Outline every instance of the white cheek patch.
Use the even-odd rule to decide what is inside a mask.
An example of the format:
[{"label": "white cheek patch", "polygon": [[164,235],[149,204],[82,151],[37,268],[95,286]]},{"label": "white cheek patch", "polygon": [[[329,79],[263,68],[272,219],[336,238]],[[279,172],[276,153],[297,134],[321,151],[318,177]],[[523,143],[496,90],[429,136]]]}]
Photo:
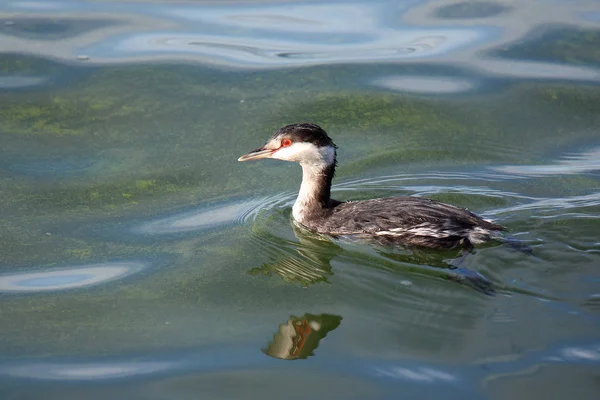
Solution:
[{"label": "white cheek patch", "polygon": [[303,142],[297,142],[288,147],[282,148],[276,151],[271,157],[271,158],[289,161],[299,162],[303,164],[329,165],[334,162],[334,149],[330,147],[317,148],[314,144]]},{"label": "white cheek patch", "polygon": [[316,148],[312,145],[308,143],[301,143],[294,143],[288,147],[281,148],[275,152],[272,156],[272,158],[283,160],[300,162],[318,157],[318,152]]}]

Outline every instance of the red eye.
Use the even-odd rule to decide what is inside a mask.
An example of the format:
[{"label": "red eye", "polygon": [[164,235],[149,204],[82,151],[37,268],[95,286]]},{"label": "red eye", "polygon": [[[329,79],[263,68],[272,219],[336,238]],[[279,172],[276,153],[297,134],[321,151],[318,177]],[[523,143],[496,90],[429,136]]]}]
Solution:
[{"label": "red eye", "polygon": [[290,139],[283,139],[281,142],[281,147],[287,147],[291,146],[292,142]]}]

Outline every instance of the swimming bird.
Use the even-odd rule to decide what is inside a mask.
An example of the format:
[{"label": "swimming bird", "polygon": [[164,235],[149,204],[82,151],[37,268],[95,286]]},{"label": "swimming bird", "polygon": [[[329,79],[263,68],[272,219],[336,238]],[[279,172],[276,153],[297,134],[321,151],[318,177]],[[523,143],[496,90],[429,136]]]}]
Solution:
[{"label": "swimming bird", "polygon": [[337,163],[337,147],[324,129],[313,123],[298,123],[282,127],[261,147],[240,157],[237,161],[244,161],[268,158],[296,162],[302,166],[302,181],[298,196],[292,208],[293,219],[304,228],[315,233],[336,237],[350,237],[362,239],[372,239],[380,243],[438,249],[458,249],[470,250],[475,245],[494,240],[505,227],[483,218],[466,209],[425,198],[410,196],[403,196],[380,198],[358,201],[339,201],[331,198],[331,189]]}]

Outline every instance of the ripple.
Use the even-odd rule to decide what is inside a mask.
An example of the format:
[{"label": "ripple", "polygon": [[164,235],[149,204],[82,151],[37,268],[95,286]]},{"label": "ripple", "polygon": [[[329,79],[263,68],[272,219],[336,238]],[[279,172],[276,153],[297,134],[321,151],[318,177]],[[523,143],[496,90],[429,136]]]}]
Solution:
[{"label": "ripple", "polygon": [[173,362],[147,361],[149,362],[137,361],[138,362],[100,363],[46,363],[42,362],[15,366],[3,369],[5,374],[10,376],[22,378],[48,380],[64,380],[75,381],[106,380],[131,377],[142,375],[154,374],[171,369],[175,366]]},{"label": "ripple", "polygon": [[[491,48],[501,48],[523,39],[529,32],[521,22],[531,17],[529,7],[515,6],[507,7],[494,2],[454,4],[440,8],[435,2],[415,5],[380,2],[327,3],[243,4],[153,4],[140,10],[135,3],[111,3],[66,1],[58,3],[24,2],[0,6],[0,12],[14,13],[14,6],[37,14],[36,19],[54,26],[58,22],[68,37],[43,37],[56,45],[39,46],[39,38],[5,36],[9,40],[0,41],[0,51],[32,54],[75,64],[77,54],[89,57],[85,64],[96,65],[161,61],[182,61],[238,69],[259,69],[349,63],[410,61],[433,61],[468,67],[483,76],[551,79],[578,81],[600,81],[599,69],[556,63],[493,59],[481,57]],[[577,23],[580,10],[561,5],[565,11],[536,13],[535,25]],[[490,18],[487,23],[473,24],[471,18]],[[69,20],[62,15],[64,9],[69,9]],[[116,15],[115,20],[107,20],[106,15]]]},{"label": "ripple", "polygon": [[5,35],[28,40],[51,41],[62,40],[87,34],[91,31],[101,29],[115,24],[117,22],[107,19],[93,19],[85,18],[80,20],[60,17],[54,18],[40,18],[33,16],[29,16],[22,18],[12,18],[9,20],[0,19],[0,24],[5,21],[3,30],[0,25],[0,32]]},{"label": "ripple", "polygon": [[330,261],[340,249],[328,239],[323,240],[321,236],[313,234],[307,234],[295,224],[291,224],[292,229],[290,229],[290,217],[289,208],[281,208],[275,212],[267,209],[253,222],[251,240],[255,248],[268,259],[262,265],[252,268],[248,272],[253,275],[276,275],[288,282],[298,283],[305,286],[319,282],[327,281],[328,277],[332,275]]},{"label": "ripple", "polygon": [[134,230],[146,234],[167,234],[196,231],[204,230],[222,226],[245,222],[254,218],[262,210],[272,208],[289,197],[282,195],[247,200],[231,203],[225,203],[203,208],[199,210],[187,212],[143,224]]},{"label": "ripple", "polygon": [[566,361],[577,362],[591,362],[595,361],[600,362],[600,345],[596,345],[594,346],[589,346],[585,347],[581,346],[575,347],[567,347],[563,348],[560,352],[562,359]]},{"label": "ripple", "polygon": [[488,75],[506,78],[566,80],[567,81],[587,81],[596,82],[600,81],[600,69],[568,65],[561,63],[530,61],[517,60],[485,59],[473,60],[471,65]]},{"label": "ripple", "polygon": [[558,159],[555,164],[537,165],[509,165],[493,167],[494,170],[510,174],[515,174],[529,176],[561,175],[582,173],[600,170],[600,146],[578,153],[567,154]]},{"label": "ripple", "polygon": [[435,368],[427,367],[417,367],[415,368],[401,367],[382,368],[377,368],[374,373],[379,376],[385,376],[391,378],[431,383],[442,382],[453,382],[459,379],[455,374]]},{"label": "ripple", "polygon": [[556,198],[544,198],[535,200],[525,204],[520,204],[500,209],[494,210],[494,214],[509,213],[513,213],[518,211],[531,210],[536,210],[540,211],[557,209],[562,210],[577,208],[600,206],[600,192],[585,195]]},{"label": "ripple", "polygon": [[128,262],[126,263],[115,263],[97,264],[78,266],[67,268],[48,270],[40,272],[24,272],[4,274],[0,275],[0,292],[38,292],[55,291],[87,287],[114,280],[136,273],[145,267],[143,263]]},{"label": "ripple", "polygon": [[389,76],[376,79],[373,83],[377,86],[394,90],[418,93],[435,94],[445,94],[466,92],[474,89],[478,85],[471,79],[461,78],[448,76],[444,77],[403,76]]},{"label": "ripple", "polygon": [[[482,196],[490,198],[529,200],[537,200],[534,198],[514,192],[498,189],[485,185],[486,182],[504,181],[513,177],[509,175],[494,173],[466,173],[454,172],[434,171],[430,173],[390,175],[346,181],[336,185],[336,189],[356,191],[366,188],[370,190],[386,190],[390,189],[408,191],[417,196],[425,196],[444,193],[454,193],[458,192],[462,194]],[[455,181],[466,181],[465,184],[459,185]],[[468,184],[469,180],[478,184]]]},{"label": "ripple", "polygon": [[[114,53],[110,57],[129,58],[134,56],[141,61],[146,54],[155,57],[162,53],[174,56],[178,54],[193,56],[205,61],[239,67],[243,66],[256,67],[308,65],[354,61],[393,60],[399,59],[431,57],[445,53],[479,39],[479,34],[475,31],[454,29],[450,30],[412,30],[400,31],[390,37],[384,37],[365,43],[361,41],[349,44],[340,43],[328,44],[326,40],[297,42],[280,38],[276,32],[271,32],[272,38],[223,36],[195,34],[170,34],[142,33],[122,38],[114,47]],[[92,48],[85,51],[93,56],[94,61],[100,58]]]},{"label": "ripple", "polygon": [[[60,45],[43,48],[31,37],[11,37],[2,45],[0,50],[31,53],[72,62],[77,54],[84,54],[90,57],[88,64],[143,62],[150,60],[182,60],[246,69],[312,65],[380,60],[384,61],[430,58],[466,48],[482,42],[498,30],[492,27],[419,27],[401,24],[386,17],[408,7],[375,3],[361,3],[343,4],[336,3],[314,4],[207,5],[155,4],[139,13],[134,5],[100,5],[96,2],[88,2],[84,5],[72,1],[61,4],[61,8],[68,7],[70,14],[68,21],[51,7],[38,9],[45,17],[37,17],[40,23],[54,24],[59,21],[69,33],[68,38],[60,41]],[[85,21],[87,31],[79,29],[74,23],[79,20]],[[112,12],[119,17],[113,21],[102,22]],[[59,42],[56,38],[45,38],[50,41]],[[32,3],[31,10],[36,8]]]},{"label": "ripple", "polygon": [[[297,369],[297,365],[275,363],[256,350],[255,343],[234,343],[218,344],[209,348],[190,349],[159,354],[154,353],[146,354],[142,358],[138,355],[91,357],[85,361],[72,357],[41,357],[24,361],[9,359],[0,360],[0,377],[27,380],[22,385],[40,384],[44,381],[67,383],[121,381],[144,387],[143,381],[134,379],[149,379],[154,382],[160,382],[171,377],[190,377],[194,380],[205,378],[212,379],[215,372],[222,372],[229,380],[239,378],[238,372],[246,374],[262,370],[268,375],[264,379],[271,381],[285,378],[287,372],[292,372],[296,380],[305,378],[305,372]],[[390,354],[383,357],[364,356],[356,357],[341,353],[331,357],[323,357],[309,367],[329,381],[341,378],[340,386],[351,380],[368,381],[375,383],[401,383],[404,389],[422,391],[433,386],[443,386],[444,390],[460,387],[460,398],[465,398],[465,393],[479,393],[483,384],[511,376],[522,376],[523,371],[531,371],[545,365],[571,365],[598,366],[600,359],[600,345],[596,341],[587,343],[574,343],[545,346],[525,352],[481,359],[467,364],[458,360],[447,362],[425,362],[402,355],[391,359]],[[334,320],[330,327],[320,327],[322,331],[335,329],[340,320]],[[172,393],[174,385],[166,384],[164,393]],[[478,398],[482,396],[467,396],[467,398]],[[426,337],[427,330],[421,334]]]},{"label": "ripple", "polygon": [[494,173],[467,173],[440,171],[433,171],[425,173],[397,174],[391,175],[383,175],[378,177],[360,178],[362,179],[349,180],[336,185],[338,187],[343,187],[343,188],[355,186],[371,185],[380,186],[382,183],[397,182],[433,180],[469,180],[492,181],[502,180],[503,179],[511,176]]},{"label": "ripple", "polygon": [[247,213],[256,207],[256,201],[249,201],[240,203],[206,209],[199,211],[186,213],[144,224],[138,229],[144,233],[157,234],[191,231],[205,229],[229,224],[243,219]]},{"label": "ripple", "polygon": [[[360,264],[359,270],[367,267],[379,269],[386,264],[393,264],[400,270],[407,269],[414,270],[417,275],[442,278],[469,285],[491,283],[486,278],[467,269],[448,270],[449,263],[457,254],[444,254],[410,251],[404,255],[383,253],[371,254],[370,246],[365,247],[355,238],[332,238],[305,232],[293,223],[290,231],[289,209],[282,209],[276,212],[269,212],[270,207],[266,207],[260,218],[253,219],[251,240],[253,244],[267,260],[261,265],[248,270],[253,275],[275,275],[286,281],[297,283],[306,286],[322,282],[327,282],[334,276],[333,263],[340,262],[346,265]],[[428,196],[432,194],[446,194],[459,193],[467,198],[462,200],[477,207],[484,208],[483,216],[494,213],[494,209],[500,205],[528,202],[536,199],[515,193],[489,187],[485,183],[500,181],[513,176],[496,173],[466,173],[441,171],[424,174],[404,174],[365,178],[338,183],[334,188],[334,197],[344,199],[348,198],[338,192],[374,190],[393,191],[407,191],[414,196]],[[409,288],[414,286],[413,274],[398,277],[398,285]],[[293,197],[289,196],[288,201],[275,204],[279,206],[293,202]],[[463,185],[457,185],[456,180],[465,181]],[[385,283],[390,279],[386,274]],[[370,281],[371,285],[378,286],[374,282]]]},{"label": "ripple", "polygon": [[[291,2],[291,4],[264,4],[259,7],[244,5],[237,5],[233,7],[215,7],[195,8],[185,7],[177,9],[169,9],[166,13],[183,19],[231,28],[238,27],[267,30],[279,30],[283,32],[296,32],[300,30],[314,31],[320,33],[363,31],[365,26],[372,26],[377,23],[377,5],[328,3],[322,3],[304,4]],[[354,21],[356,24],[348,24],[347,21]]]}]

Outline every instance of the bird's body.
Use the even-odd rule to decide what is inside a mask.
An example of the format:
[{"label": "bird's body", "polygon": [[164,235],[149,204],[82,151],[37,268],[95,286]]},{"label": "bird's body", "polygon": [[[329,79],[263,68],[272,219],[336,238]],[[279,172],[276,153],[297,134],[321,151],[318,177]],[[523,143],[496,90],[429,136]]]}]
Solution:
[{"label": "bird's body", "polygon": [[302,224],[309,230],[334,236],[339,236],[372,239],[378,242],[432,248],[441,248],[470,247],[490,240],[496,231],[502,231],[504,227],[482,219],[469,211],[429,199],[407,196],[402,196],[351,202],[344,202],[334,207],[324,209],[319,217],[306,219]]},{"label": "bird's body", "polygon": [[336,146],[323,129],[313,124],[293,124],[282,128],[262,147],[244,156],[240,157],[239,161],[262,158],[271,158],[299,162],[303,170],[303,178],[298,197],[293,207],[292,215],[295,221],[310,231],[336,237],[342,236],[369,239],[385,243],[441,249],[468,248],[493,239],[497,233],[506,229],[502,226],[481,218],[468,210],[429,199],[410,196],[403,196],[346,202],[335,200],[330,197],[331,187],[336,165]]}]

